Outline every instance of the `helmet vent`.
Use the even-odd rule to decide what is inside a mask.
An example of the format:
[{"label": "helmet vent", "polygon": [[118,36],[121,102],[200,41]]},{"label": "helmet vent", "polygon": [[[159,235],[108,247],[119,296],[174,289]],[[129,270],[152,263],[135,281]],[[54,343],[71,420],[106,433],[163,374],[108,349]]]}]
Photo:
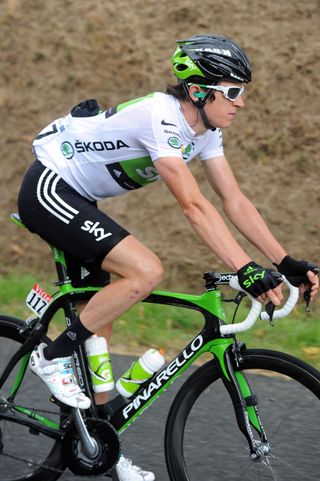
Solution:
[{"label": "helmet vent", "polygon": [[180,64],[176,66],[176,70],[181,71],[181,72],[187,70],[188,68],[188,66],[183,64]]}]

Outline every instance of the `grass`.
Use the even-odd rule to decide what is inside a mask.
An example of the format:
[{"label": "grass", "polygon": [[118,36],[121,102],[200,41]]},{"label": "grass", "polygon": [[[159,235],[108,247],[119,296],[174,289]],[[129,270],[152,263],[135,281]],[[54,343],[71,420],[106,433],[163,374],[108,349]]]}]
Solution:
[{"label": "grass", "polygon": [[[131,353],[141,353],[146,348],[151,346],[165,349],[168,359],[183,348],[201,329],[203,325],[203,318],[199,312],[169,306],[155,305],[147,303],[139,303],[114,323],[111,351],[119,351]],[[289,317],[275,322],[275,326],[271,327],[268,321],[258,321],[250,331],[239,335],[239,340],[245,341],[249,347],[268,348],[287,352],[302,359],[320,369],[320,331],[319,326],[320,308],[319,303],[315,304],[310,315],[305,310],[302,301]],[[25,318],[31,315],[31,311],[26,307],[24,300],[35,282],[35,278],[30,275],[17,275],[13,274],[0,278],[0,313]],[[57,331],[62,329],[64,325],[63,316],[58,314],[53,323],[53,330]],[[55,288],[43,279],[37,279],[41,286],[51,294],[55,291]],[[233,309],[230,304],[225,304],[228,319],[232,318]],[[245,306],[239,308],[238,321],[242,319],[247,310]]]}]

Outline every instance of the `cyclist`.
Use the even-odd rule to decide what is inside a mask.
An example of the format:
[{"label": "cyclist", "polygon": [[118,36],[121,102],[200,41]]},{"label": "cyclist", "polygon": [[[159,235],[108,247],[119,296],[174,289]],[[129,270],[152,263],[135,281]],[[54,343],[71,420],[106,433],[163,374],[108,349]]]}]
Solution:
[{"label": "cyclist", "polygon": [[[74,381],[67,383],[60,360],[71,355],[79,343],[84,341],[94,333],[105,336],[109,343],[112,322],[152,291],[163,278],[163,268],[157,256],[107,214],[98,209],[97,200],[121,195],[162,179],[177,201],[186,217],[203,243],[233,271],[237,271],[240,285],[261,302],[271,301],[275,305],[280,305],[282,298],[279,276],[272,269],[263,267],[254,262],[234,238],[216,209],[202,193],[187,165],[195,156],[199,156],[212,187],[221,198],[225,214],[238,230],[293,282],[305,289],[309,285],[312,301],[319,287],[315,265],[293,259],[277,241],[250,200],[241,192],[224,154],[221,129],[228,128],[245,103],[243,97],[245,85],[251,81],[251,66],[245,53],[234,41],[226,37],[213,35],[198,35],[178,42],[172,58],[173,71],[178,83],[167,87],[166,93],[159,92],[101,111],[95,100],[84,101],[72,109],[69,114],[50,123],[34,140],[33,147],[36,160],[25,175],[19,195],[19,210],[22,220],[30,230],[70,254],[74,263],[100,282],[102,273],[112,273],[119,277],[93,296],[82,309],[76,321],[48,346],[42,344],[31,354],[30,368],[42,378],[56,397],[72,407],[87,408],[90,402]],[[145,480],[154,479],[153,473],[136,470],[119,476],[121,480]],[[98,401],[102,406],[107,398],[100,394]]]}]

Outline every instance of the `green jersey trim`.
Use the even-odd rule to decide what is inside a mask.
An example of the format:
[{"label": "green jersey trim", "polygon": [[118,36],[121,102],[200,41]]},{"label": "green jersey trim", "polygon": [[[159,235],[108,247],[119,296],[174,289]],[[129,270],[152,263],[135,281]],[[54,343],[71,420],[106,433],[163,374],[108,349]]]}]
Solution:
[{"label": "green jersey trim", "polygon": [[151,160],[150,156],[126,160],[106,165],[107,170],[113,178],[123,189],[132,190],[148,185],[148,183],[154,182],[160,179],[159,175]]},{"label": "green jersey trim", "polygon": [[121,165],[126,174],[132,179],[139,184],[143,186],[160,179],[159,175],[151,160],[150,156],[144,157],[122,161]]},{"label": "green jersey trim", "polygon": [[155,92],[153,92],[143,97],[131,100],[117,105],[116,110],[118,112],[124,109],[129,106],[149,98],[153,97],[155,94]]}]

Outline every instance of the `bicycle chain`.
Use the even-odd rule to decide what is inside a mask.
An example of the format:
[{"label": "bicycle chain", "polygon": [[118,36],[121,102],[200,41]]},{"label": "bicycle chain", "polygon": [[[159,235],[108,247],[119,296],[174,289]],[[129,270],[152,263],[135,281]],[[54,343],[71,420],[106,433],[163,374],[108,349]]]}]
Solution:
[{"label": "bicycle chain", "polygon": [[[29,410],[38,413],[50,414],[53,415],[60,416],[61,413],[59,412],[42,409],[35,408],[31,407],[23,406],[19,404],[19,408],[20,407],[23,409]],[[15,404],[8,401],[5,401],[6,404],[10,407],[14,407],[15,405]],[[99,418],[85,417],[86,420],[95,420],[99,419],[103,420],[105,419]]]},{"label": "bicycle chain", "polygon": [[[19,408],[20,406],[23,410],[24,409],[36,412],[47,414],[60,415],[60,413],[59,412],[41,409],[33,408],[25,406],[23,406],[19,404]],[[8,405],[6,406],[13,408],[14,410],[15,404],[9,401],[4,398],[2,398],[2,403]],[[1,405],[1,401],[0,403]]]},{"label": "bicycle chain", "polygon": [[2,452],[0,455],[8,458],[22,462],[29,465],[30,466],[34,466],[55,472],[60,474],[61,476],[65,471],[66,470],[62,470],[48,466],[42,463],[39,463],[33,460],[27,459],[13,455],[6,453]]},{"label": "bicycle chain", "polygon": [[[68,477],[73,480],[75,475],[68,475],[65,470],[54,468],[45,464],[41,463],[28,459],[9,454],[2,451],[0,455],[14,460],[21,461],[31,466],[35,466],[41,468],[57,473],[61,475],[65,472],[66,480],[67,481]],[[37,409],[19,405],[21,408],[30,410],[34,412],[46,414],[52,414],[50,415],[60,416],[59,412],[42,409]],[[86,420],[97,420],[97,418],[87,417],[86,416]],[[15,404],[6,401],[9,407]]]},{"label": "bicycle chain", "polygon": [[[17,456],[2,452],[1,455],[11,459],[19,461],[32,466],[36,466],[37,467],[46,469],[60,474],[61,476],[64,472],[64,470],[57,469],[50,466],[48,466],[42,463],[39,463],[33,460],[27,459]],[[38,409],[30,408],[26,406],[20,406],[21,408],[29,410],[35,412],[39,413],[55,415],[59,415],[60,413],[43,409]],[[14,404],[7,401],[6,402],[9,408],[14,406]]]}]

